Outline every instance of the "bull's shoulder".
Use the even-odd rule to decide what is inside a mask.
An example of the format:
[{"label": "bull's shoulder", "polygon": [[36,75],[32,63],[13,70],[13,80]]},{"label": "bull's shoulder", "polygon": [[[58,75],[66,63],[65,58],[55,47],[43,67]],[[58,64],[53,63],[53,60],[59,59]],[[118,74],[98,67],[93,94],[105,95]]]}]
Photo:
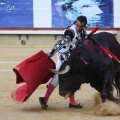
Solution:
[{"label": "bull's shoulder", "polygon": [[118,51],[120,51],[120,45],[118,41],[117,40],[114,35],[108,32],[99,32],[101,33],[94,34],[94,35],[89,38],[92,39],[96,42],[96,43],[101,45],[107,49],[109,50],[120,59],[120,55]]}]

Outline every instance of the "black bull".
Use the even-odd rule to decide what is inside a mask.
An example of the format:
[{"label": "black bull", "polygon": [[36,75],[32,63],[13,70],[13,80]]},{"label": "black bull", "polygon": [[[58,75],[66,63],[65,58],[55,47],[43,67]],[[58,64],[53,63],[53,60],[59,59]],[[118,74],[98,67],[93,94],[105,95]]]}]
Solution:
[{"label": "black bull", "polygon": [[120,99],[120,63],[111,58],[110,56],[104,53],[100,46],[101,45],[112,53],[120,60],[120,46],[115,37],[110,33],[104,32],[100,32],[102,33],[95,34],[90,38],[85,40],[85,41],[74,50],[73,51],[68,61],[65,61],[61,66],[59,70],[60,71],[51,70],[51,71],[59,74],[59,94],[63,96],[63,97],[67,97],[71,95],[75,92],[80,88],[81,84],[86,83],[90,83],[90,86],[94,88],[99,92],[101,93],[101,98],[104,103],[107,97],[109,100],[108,94],[113,90],[112,88],[113,84],[117,90],[118,96]]}]

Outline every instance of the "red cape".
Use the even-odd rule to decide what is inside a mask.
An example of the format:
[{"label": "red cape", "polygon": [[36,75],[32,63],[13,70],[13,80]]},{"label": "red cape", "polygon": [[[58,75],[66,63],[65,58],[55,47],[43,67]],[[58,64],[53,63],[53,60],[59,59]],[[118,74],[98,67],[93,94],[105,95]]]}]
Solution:
[{"label": "red cape", "polygon": [[51,68],[55,69],[55,64],[53,60],[49,58],[47,60],[47,55],[42,51],[39,52],[23,61],[14,68],[13,69],[14,73],[15,71],[16,77],[16,82],[17,84],[22,83],[26,83],[20,87],[19,87],[11,93],[11,96],[13,100],[17,103],[21,103],[26,101],[32,94],[40,84],[44,84],[49,81],[50,78],[53,77],[54,74],[50,72],[47,68]]}]

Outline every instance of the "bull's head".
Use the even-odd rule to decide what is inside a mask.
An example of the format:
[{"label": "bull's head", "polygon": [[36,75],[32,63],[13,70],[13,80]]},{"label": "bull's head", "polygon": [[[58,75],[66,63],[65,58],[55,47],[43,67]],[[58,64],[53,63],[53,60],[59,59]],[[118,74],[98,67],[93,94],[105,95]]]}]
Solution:
[{"label": "bull's head", "polygon": [[67,62],[64,62],[61,66],[59,70],[51,69],[49,70],[52,72],[56,74],[58,74],[59,84],[59,94],[64,97],[66,98],[70,96],[79,89],[81,84],[79,78],[80,78],[78,73],[77,72],[77,71],[74,65],[70,64],[66,61]]}]

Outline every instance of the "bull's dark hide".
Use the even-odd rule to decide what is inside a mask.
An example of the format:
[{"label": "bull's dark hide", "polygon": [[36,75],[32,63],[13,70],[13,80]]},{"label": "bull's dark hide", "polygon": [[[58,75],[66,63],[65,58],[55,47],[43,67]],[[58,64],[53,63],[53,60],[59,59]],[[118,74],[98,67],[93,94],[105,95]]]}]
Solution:
[{"label": "bull's dark hide", "polygon": [[103,45],[106,49],[108,49],[113,53],[120,59],[120,47],[118,46],[120,46],[114,35],[110,33],[105,32],[101,32],[97,34],[94,34],[91,38],[99,44]]},{"label": "bull's dark hide", "polygon": [[119,95],[120,95],[120,63],[116,62],[103,52],[99,46],[100,44],[104,46],[105,48],[109,50],[114,54],[120,59],[120,53],[119,55],[120,50],[120,46],[115,37],[110,33],[105,32],[101,32],[92,36],[90,39],[86,39],[83,43],[74,50],[73,51],[68,61],[64,62],[61,66],[59,70],[60,71],[64,70],[66,66],[70,65],[70,69],[67,73],[63,74],[59,74],[59,91],[60,95],[65,96],[69,94],[69,95],[73,93],[80,88],[81,84],[86,83],[90,83],[91,87],[95,88],[95,89],[101,93],[102,100],[105,101],[106,98],[108,98],[108,93],[110,93],[112,84],[113,85],[115,85]]}]

